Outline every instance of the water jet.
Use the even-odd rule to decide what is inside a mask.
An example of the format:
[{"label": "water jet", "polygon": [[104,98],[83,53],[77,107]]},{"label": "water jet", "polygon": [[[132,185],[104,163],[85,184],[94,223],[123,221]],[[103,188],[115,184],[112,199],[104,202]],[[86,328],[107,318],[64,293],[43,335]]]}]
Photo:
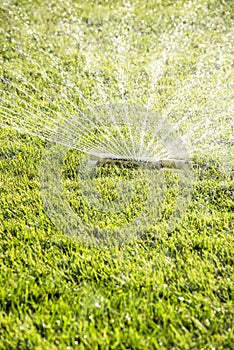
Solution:
[{"label": "water jet", "polygon": [[[113,39],[113,33],[123,30],[113,25],[112,31],[93,39],[88,27],[83,37],[72,36],[83,31],[78,25],[66,33],[68,40],[61,48],[62,35],[40,33],[34,28],[38,40],[27,31],[25,35],[15,36],[9,42],[8,31],[1,33],[6,43],[2,60],[3,66],[0,75],[0,127],[9,128],[47,140],[43,153],[40,170],[41,195],[45,209],[52,220],[63,232],[84,242],[89,241],[96,246],[116,235],[116,241],[130,241],[153,227],[158,231],[171,230],[183,217],[192,196],[194,179],[197,173],[194,169],[215,170],[232,169],[233,101],[231,92],[233,84],[232,46],[230,41],[232,30],[224,30],[221,41],[217,44],[216,37],[199,39],[200,31],[194,31],[194,22],[188,18],[185,32],[174,28],[154,40],[142,40],[142,34],[130,26],[125,35],[118,36],[118,40]],[[204,51],[204,45],[193,45],[196,40],[209,43]],[[95,240],[97,229],[101,238],[93,243],[91,237]],[[64,167],[70,162],[69,172]],[[74,159],[68,157],[74,151]]]}]

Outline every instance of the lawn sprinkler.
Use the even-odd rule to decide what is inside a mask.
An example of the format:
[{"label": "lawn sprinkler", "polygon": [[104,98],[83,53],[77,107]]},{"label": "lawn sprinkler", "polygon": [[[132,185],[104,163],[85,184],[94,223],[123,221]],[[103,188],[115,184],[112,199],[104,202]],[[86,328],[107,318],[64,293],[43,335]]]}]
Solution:
[{"label": "lawn sprinkler", "polygon": [[107,157],[108,158],[96,156],[92,155],[88,161],[87,164],[88,167],[103,167],[120,166],[128,168],[134,168],[136,169],[142,167],[146,169],[154,170],[167,169],[193,169],[200,168],[206,170],[213,169],[209,166],[196,164],[195,162],[190,160],[172,159],[162,159],[158,160],[150,159],[142,159],[120,158],[122,157],[117,158]]}]

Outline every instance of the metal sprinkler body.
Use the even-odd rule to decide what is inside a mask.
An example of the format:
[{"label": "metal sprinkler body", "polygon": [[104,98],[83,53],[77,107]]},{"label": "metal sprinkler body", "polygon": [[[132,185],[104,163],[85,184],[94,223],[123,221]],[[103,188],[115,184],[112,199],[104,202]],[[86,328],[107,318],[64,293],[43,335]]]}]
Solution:
[{"label": "metal sprinkler body", "polygon": [[124,158],[107,158],[95,156],[91,156],[87,164],[90,167],[100,167],[118,165],[122,165],[127,167],[136,168],[143,167],[147,169],[155,170],[166,169],[189,169],[196,168],[200,167],[205,169],[209,169],[211,168],[206,166],[198,165],[192,161],[188,160],[174,159],[149,160],[139,160]]}]

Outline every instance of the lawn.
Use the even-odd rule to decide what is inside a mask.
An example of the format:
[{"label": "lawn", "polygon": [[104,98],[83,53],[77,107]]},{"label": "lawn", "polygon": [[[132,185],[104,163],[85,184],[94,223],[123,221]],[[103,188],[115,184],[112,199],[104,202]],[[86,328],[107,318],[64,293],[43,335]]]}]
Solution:
[{"label": "lawn", "polygon": [[[109,0],[79,0],[55,1],[5,0],[0,5],[0,260],[1,267],[0,298],[0,349],[66,350],[81,349],[214,349],[234,349],[234,279],[233,194],[233,88],[234,6],[232,0],[177,0],[119,1]],[[166,118],[169,127],[178,129],[172,133],[178,147],[185,142],[189,158],[198,164],[210,166],[183,171],[139,169],[129,166],[99,167],[94,174],[88,168],[88,175],[81,169],[87,156],[83,152],[100,134],[79,135],[77,144],[72,143],[71,135],[75,135],[75,127],[67,133],[65,128],[75,122],[77,107],[89,115],[88,122],[97,123],[96,114],[89,114],[93,107],[100,114],[124,101],[140,111],[149,108],[157,114],[157,123]],[[128,147],[131,134],[121,118],[120,128]],[[109,130],[118,140],[119,134],[110,122]],[[54,128],[58,120],[64,122],[61,130]],[[153,122],[147,128],[146,141],[152,130]],[[71,214],[80,219],[74,224]],[[77,150],[79,143],[85,147]]]}]

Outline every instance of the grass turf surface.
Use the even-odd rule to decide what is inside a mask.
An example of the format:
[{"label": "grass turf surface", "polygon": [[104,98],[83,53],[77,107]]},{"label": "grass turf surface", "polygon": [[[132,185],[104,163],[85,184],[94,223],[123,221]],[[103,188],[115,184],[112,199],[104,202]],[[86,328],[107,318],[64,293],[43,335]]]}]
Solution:
[{"label": "grass turf surface", "polygon": [[[229,172],[198,172],[194,185],[192,200],[182,221],[169,233],[150,230],[147,236],[119,249],[97,249],[80,245],[61,233],[50,221],[40,199],[39,186],[39,175],[40,161],[46,142],[2,127],[0,135],[0,184],[1,280],[0,349],[233,349],[234,339],[233,285],[234,281],[233,261],[234,251],[233,228],[233,180]],[[60,83],[61,76],[56,76],[48,57],[33,48],[29,30],[46,35],[54,56],[59,58],[62,68],[78,64],[82,73],[82,61],[77,60],[75,47],[71,46],[70,51],[66,50],[70,38],[62,34],[69,28],[70,33],[74,33],[77,20],[89,39],[102,37],[101,45],[106,46],[105,35],[133,8],[128,24],[137,33],[131,38],[138,43],[138,52],[134,59],[139,65],[144,64],[141,55],[155,38],[160,52],[160,43],[157,39],[163,34],[168,33],[185,19],[195,26],[183,36],[189,35],[193,49],[191,56],[181,54],[178,62],[171,57],[172,67],[168,74],[162,78],[160,109],[176,87],[176,81],[182,82],[192,70],[200,49],[193,46],[209,42],[221,43],[233,20],[233,6],[231,1],[195,1],[193,5],[179,0],[174,7],[174,1],[149,1],[145,4],[136,1],[129,5],[122,1],[104,2],[54,2],[6,1],[1,6],[2,19],[1,28],[3,49],[1,59],[1,74],[5,74],[6,67],[20,72],[22,65],[28,74],[39,74],[35,67],[30,66],[28,61],[16,56],[14,37],[21,33],[24,50],[30,50],[30,55],[37,55],[38,61]],[[86,75],[76,83],[82,87],[91,98],[95,91],[95,82],[92,75]],[[106,62],[103,75],[111,76],[113,67]],[[128,27],[125,22],[123,29],[124,36]],[[136,65],[133,74],[138,74]],[[110,92],[113,87],[110,82]],[[70,176],[69,181],[75,180]]]}]

